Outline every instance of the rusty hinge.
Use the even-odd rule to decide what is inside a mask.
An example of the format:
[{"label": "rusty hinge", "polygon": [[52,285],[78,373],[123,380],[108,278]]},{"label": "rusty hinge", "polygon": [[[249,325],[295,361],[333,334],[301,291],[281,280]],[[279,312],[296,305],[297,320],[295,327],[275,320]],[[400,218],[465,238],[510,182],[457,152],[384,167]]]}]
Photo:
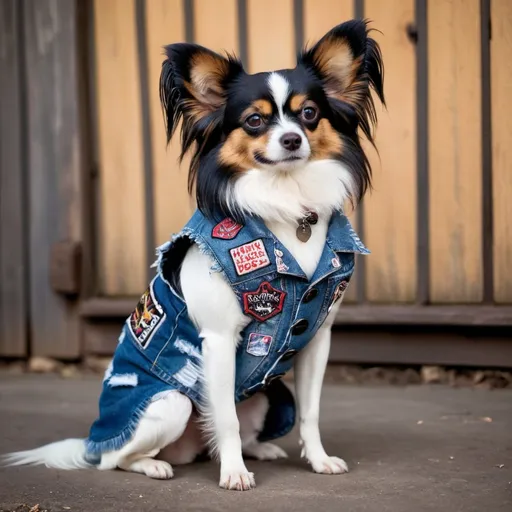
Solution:
[{"label": "rusty hinge", "polygon": [[77,295],[80,291],[80,277],[82,249],[80,242],[70,241],[63,241],[53,244],[51,249],[50,260],[50,284],[54,291],[66,295]]}]

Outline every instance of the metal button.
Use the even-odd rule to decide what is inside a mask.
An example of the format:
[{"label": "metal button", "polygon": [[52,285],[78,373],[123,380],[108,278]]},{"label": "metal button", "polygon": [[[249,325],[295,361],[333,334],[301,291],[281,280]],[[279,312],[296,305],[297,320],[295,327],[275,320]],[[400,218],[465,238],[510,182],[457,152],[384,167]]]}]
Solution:
[{"label": "metal button", "polygon": [[304,333],[308,328],[309,326],[309,322],[305,319],[301,319],[293,325],[291,331],[293,335],[300,335]]},{"label": "metal button", "polygon": [[310,302],[315,298],[316,298],[318,294],[318,290],[314,288],[313,288],[309,290],[304,297],[302,302],[304,303],[308,303]]},{"label": "metal button", "polygon": [[297,350],[291,349],[286,352],[285,352],[281,358],[281,361],[286,361],[290,359],[296,355],[297,354]]}]

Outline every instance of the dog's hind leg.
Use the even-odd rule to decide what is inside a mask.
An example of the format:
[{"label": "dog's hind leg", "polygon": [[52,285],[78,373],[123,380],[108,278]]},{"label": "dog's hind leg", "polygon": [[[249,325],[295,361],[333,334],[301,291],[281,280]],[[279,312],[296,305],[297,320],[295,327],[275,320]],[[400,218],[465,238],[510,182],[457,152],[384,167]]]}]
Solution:
[{"label": "dog's hind leg", "polygon": [[267,397],[262,393],[258,393],[237,405],[237,413],[240,424],[240,432],[242,443],[242,451],[244,456],[254,458],[258,460],[273,460],[281,458],[287,458],[286,452],[278,446],[269,442],[260,442],[257,440],[258,434],[262,431],[269,406]]},{"label": "dog's hind leg", "polygon": [[97,469],[101,470],[118,468],[129,471],[145,474],[151,478],[164,479],[172,478],[173,472],[171,465],[167,462],[162,460],[155,460],[154,457],[165,447],[180,438],[185,430],[192,412],[192,404],[189,398],[177,391],[170,391],[169,393],[151,403],[142,416],[132,439],[120,450],[103,454],[101,462]]}]

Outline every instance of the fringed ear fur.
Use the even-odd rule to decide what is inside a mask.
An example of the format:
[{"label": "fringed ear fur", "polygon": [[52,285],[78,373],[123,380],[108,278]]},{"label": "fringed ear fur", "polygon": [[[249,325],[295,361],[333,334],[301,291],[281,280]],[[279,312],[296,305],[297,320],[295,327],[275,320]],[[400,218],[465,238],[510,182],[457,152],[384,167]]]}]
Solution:
[{"label": "fringed ear fur", "polygon": [[160,81],[160,97],[166,123],[167,137],[168,143],[176,130],[181,119],[183,119],[181,131],[182,158],[195,142],[198,146],[192,157],[191,170],[189,177],[189,190],[192,187],[197,169],[198,162],[207,139],[222,122],[226,100],[226,88],[243,70],[242,63],[231,55],[226,58],[199,45],[184,43],[178,43],[165,47],[166,58],[163,63]]},{"label": "fringed ear fur", "polygon": [[381,52],[378,43],[368,36],[368,22],[363,20],[351,20],[335,27],[329,32],[312,48],[304,50],[298,57],[298,62],[310,69],[322,80],[324,89],[329,101],[336,111],[343,111],[343,108],[336,108],[340,102],[349,107],[356,116],[358,124],[367,138],[373,143],[372,128],[376,123],[376,111],[370,89],[374,90],[381,102],[385,105],[383,86],[384,72]]}]

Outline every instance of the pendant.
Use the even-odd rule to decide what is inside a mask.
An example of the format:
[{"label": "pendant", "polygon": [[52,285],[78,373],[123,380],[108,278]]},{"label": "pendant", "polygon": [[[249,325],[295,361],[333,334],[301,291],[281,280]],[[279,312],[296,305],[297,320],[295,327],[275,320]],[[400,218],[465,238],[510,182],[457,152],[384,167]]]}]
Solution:
[{"label": "pendant", "polygon": [[308,241],[310,239],[312,231],[309,223],[305,221],[302,221],[297,228],[296,233],[297,238],[302,242],[304,243]]}]

